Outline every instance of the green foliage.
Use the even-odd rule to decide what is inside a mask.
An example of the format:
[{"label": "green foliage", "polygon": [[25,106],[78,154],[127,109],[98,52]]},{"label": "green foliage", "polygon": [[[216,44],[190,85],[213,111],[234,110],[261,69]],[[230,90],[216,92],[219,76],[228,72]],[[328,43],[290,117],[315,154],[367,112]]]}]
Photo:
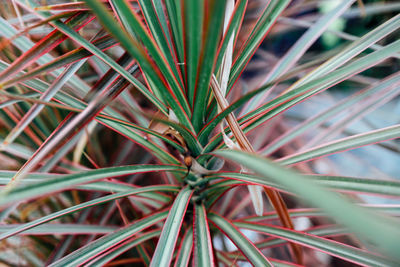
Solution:
[{"label": "green foliage", "polygon": [[[399,158],[400,127],[396,119],[391,120],[385,105],[396,105],[391,100],[398,96],[400,47],[398,32],[400,25],[399,5],[395,3],[345,0],[333,4],[329,10],[317,1],[179,0],[121,0],[72,2],[60,1],[45,6],[45,1],[15,0],[0,2],[0,221],[0,262],[10,265],[37,266],[115,266],[120,265],[157,266],[240,266],[244,260],[255,266],[341,266],[343,261],[365,266],[397,266],[400,260],[399,238],[400,184],[377,166],[372,152],[351,153],[360,146],[373,146],[389,163]],[[342,163],[351,158],[356,159],[365,173],[357,173]],[[354,130],[350,123],[365,121],[368,130]],[[363,28],[362,36],[354,36],[346,32],[357,32],[352,24]],[[334,92],[347,86],[340,102]],[[371,114],[375,111],[383,113],[377,122]],[[334,37],[327,50],[326,36]],[[317,253],[330,255],[325,261]]]}]

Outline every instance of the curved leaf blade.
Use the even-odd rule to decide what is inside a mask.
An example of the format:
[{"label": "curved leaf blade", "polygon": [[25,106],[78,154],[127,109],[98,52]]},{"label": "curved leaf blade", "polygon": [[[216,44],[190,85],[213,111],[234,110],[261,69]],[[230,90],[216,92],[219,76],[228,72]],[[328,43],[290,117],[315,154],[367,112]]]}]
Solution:
[{"label": "curved leaf blade", "polygon": [[300,196],[309,202],[325,211],[338,221],[375,246],[379,249],[387,253],[394,258],[398,258],[400,250],[397,244],[400,237],[400,231],[398,227],[398,223],[390,218],[382,216],[357,206],[344,199],[338,195],[323,188],[307,178],[293,171],[284,168],[264,158],[239,151],[227,150],[219,150],[214,154],[236,161],[264,177],[282,185],[286,187],[292,192]]},{"label": "curved leaf blade", "polygon": [[210,221],[223,232],[224,232],[227,237],[233,242],[249,261],[255,266],[273,266],[263,254],[258,250],[254,244],[250,241],[231,223],[224,218],[212,212],[209,216]]},{"label": "curved leaf blade", "polygon": [[193,247],[193,228],[189,227],[186,231],[185,235],[183,237],[177,254],[175,263],[174,267],[187,267],[189,264],[190,257],[192,253]]},{"label": "curved leaf blade", "polygon": [[328,155],[372,144],[398,138],[400,137],[400,124],[376,130],[365,133],[352,136],[341,139],[321,145],[303,152],[298,153],[276,160],[281,164],[285,165],[289,165],[310,160],[327,155]]},{"label": "curved leaf blade", "polygon": [[128,250],[152,238],[154,238],[160,235],[161,231],[162,230],[154,230],[146,233],[142,234],[137,237],[130,239],[119,245],[111,249],[100,255],[85,265],[86,266],[103,266],[105,265],[113,259],[117,257]]},{"label": "curved leaf blade", "polygon": [[238,222],[234,224],[238,227],[256,231],[270,235],[313,248],[348,261],[365,266],[390,266],[395,263],[373,253],[353,247],[331,240],[316,236],[317,235],[308,234],[280,227],[268,225],[252,223],[246,223]]},{"label": "curved leaf blade", "polygon": [[128,166],[105,168],[88,171],[64,176],[59,178],[41,182],[23,187],[16,188],[7,193],[0,195],[0,206],[10,205],[19,201],[32,199],[33,198],[72,188],[77,185],[96,181],[107,178],[131,174],[147,172],[170,171],[185,171],[183,169],[173,165],[136,165],[132,166]]},{"label": "curved leaf blade", "polygon": [[174,251],[178,236],[188,204],[193,192],[189,187],[184,187],[181,191],[177,196],[171,208],[161,234],[155,251],[150,264],[150,267],[161,267],[163,266],[168,267],[172,259]]},{"label": "curved leaf blade", "polygon": [[[304,175],[305,177],[319,185],[321,185],[328,189],[335,190],[342,192],[346,192],[370,194],[376,194],[385,197],[400,197],[400,182],[393,180],[388,180],[364,178],[333,176],[311,175]],[[220,173],[211,174],[206,177],[211,178],[223,178],[234,179],[239,181],[243,181],[247,183],[262,185],[267,187],[271,187],[286,191],[290,191],[289,189],[282,185],[264,177],[260,176],[243,173],[233,173],[235,172],[227,173],[222,172]]]},{"label": "curved leaf blade", "polygon": [[21,225],[17,227],[13,228],[6,232],[0,234],[0,240],[2,240],[30,229],[35,228],[43,224],[51,221],[78,211],[108,202],[114,200],[138,194],[149,192],[160,191],[176,191],[179,189],[177,187],[169,186],[148,186],[150,187],[139,188],[131,190],[124,192],[113,194],[103,197],[97,198],[93,200],[82,203],[62,210],[56,212],[27,223]]},{"label": "curved leaf blade", "polygon": [[164,219],[167,215],[167,211],[163,211],[165,212],[160,212],[140,220],[134,222],[125,227],[103,237],[96,240],[66,256],[58,260],[50,265],[48,266],[54,267],[58,266],[62,267],[67,266],[76,266],[84,263],[101,253],[107,250],[111,247],[116,245],[126,240],[141,231],[159,222]]},{"label": "curved leaf blade", "polygon": [[195,266],[214,266],[214,257],[213,253],[212,242],[208,225],[206,211],[205,207],[202,203],[202,205],[195,205],[194,210],[195,213],[194,218],[194,242],[195,246],[194,251],[194,256]]}]

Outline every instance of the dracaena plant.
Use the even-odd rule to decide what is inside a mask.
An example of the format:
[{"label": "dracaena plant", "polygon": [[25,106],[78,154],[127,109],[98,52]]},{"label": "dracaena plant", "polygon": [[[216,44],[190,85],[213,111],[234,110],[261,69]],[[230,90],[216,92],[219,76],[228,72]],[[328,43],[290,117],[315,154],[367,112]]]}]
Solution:
[{"label": "dracaena plant", "polygon": [[[255,266],[318,266],[348,263],[366,266],[396,266],[400,259],[399,204],[387,205],[369,200],[366,204],[362,195],[371,194],[396,200],[400,197],[400,182],[382,175],[351,177],[344,167],[327,155],[335,154],[340,157],[361,146],[372,145],[398,154],[399,146],[395,141],[381,143],[400,137],[400,125],[353,132],[346,127],[396,97],[400,83],[398,30],[400,26],[399,4],[383,2],[371,4],[353,0],[333,1],[327,9],[326,2],[277,0],[110,0],[60,1],[10,0],[1,2],[0,33],[2,37],[0,49],[0,167],[0,219],[1,261],[12,266],[122,266],[126,265],[165,266],[242,266],[245,261]],[[344,32],[343,20],[357,21],[357,17],[374,20],[357,35]],[[354,90],[339,102],[324,102],[333,88],[342,88],[344,84]],[[314,101],[325,103],[325,107],[305,116],[299,111]],[[289,48],[275,49],[273,45],[288,37]],[[369,169],[368,154],[359,159],[363,168]],[[313,46],[324,41],[328,49]],[[330,166],[328,171],[321,170],[321,163]],[[301,34],[292,35],[293,30],[301,28]],[[331,118],[344,114],[332,123]]]}]

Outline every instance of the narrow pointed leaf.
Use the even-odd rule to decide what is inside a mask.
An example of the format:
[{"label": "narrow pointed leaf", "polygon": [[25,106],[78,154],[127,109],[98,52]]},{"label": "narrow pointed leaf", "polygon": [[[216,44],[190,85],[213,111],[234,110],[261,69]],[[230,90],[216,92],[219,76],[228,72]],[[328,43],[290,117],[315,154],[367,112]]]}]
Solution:
[{"label": "narrow pointed leaf", "polygon": [[236,38],[240,29],[241,24],[243,21],[243,19],[247,5],[248,1],[246,0],[239,0],[237,2],[231,18],[228,26],[225,31],[223,40],[217,54],[217,58],[215,66],[215,70],[219,69],[222,63],[224,55],[226,51],[231,38],[233,36]]},{"label": "narrow pointed leaf", "polygon": [[[133,33],[137,39],[143,43],[144,47],[142,47],[134,38],[123,38],[122,34],[118,34],[116,37],[127,49],[138,62],[141,66],[144,72],[157,87],[151,88],[154,90],[159,90],[161,95],[167,100],[170,106],[183,124],[186,123],[179,117],[180,113],[184,113],[188,118],[192,115],[187,100],[184,95],[183,89],[179,83],[178,78],[170,68],[175,68],[174,65],[169,66],[166,59],[162,55],[160,50],[153,39],[149,35],[143,24],[140,22],[140,18],[135,14],[124,0],[120,0],[118,1],[111,1],[121,19],[122,22],[129,32]],[[102,15],[100,18],[104,23],[108,14],[97,5],[93,1],[88,1],[92,8],[96,6],[97,13]],[[154,63],[150,62],[149,55],[154,59]],[[144,48],[147,48],[149,56],[146,55]],[[179,111],[175,107],[179,107],[183,110]],[[109,20],[108,23],[116,23]],[[167,85],[163,80],[165,79],[168,83]],[[109,28],[112,25],[107,24]],[[160,73],[156,73],[158,69]],[[145,9],[150,12],[150,9]],[[150,24],[154,26],[156,24]],[[186,126],[190,128],[187,124]]]},{"label": "narrow pointed leaf", "polygon": [[[27,81],[44,73],[56,70],[75,61],[81,60],[87,57],[93,56],[93,54],[83,48],[77,48],[54,59],[44,64],[34,68],[25,73],[21,75],[17,75],[17,77],[7,80],[4,84],[5,88],[14,84],[15,83],[19,83],[23,81]],[[108,49],[112,47],[118,43],[108,35],[97,39],[93,41],[93,45],[102,50]]]},{"label": "narrow pointed leaf", "polygon": [[186,231],[185,235],[183,237],[177,254],[175,263],[174,267],[186,267],[189,265],[190,257],[193,253],[192,254],[193,244],[193,228],[189,227]]},{"label": "narrow pointed leaf", "polygon": [[[19,33],[7,20],[0,17],[0,31],[3,36],[7,38],[11,38]],[[21,50],[25,52],[31,49],[35,46],[35,43],[25,36],[20,36],[17,38],[12,40],[12,43]],[[69,83],[74,87],[79,90],[81,87],[84,91],[88,90],[88,85],[76,76],[71,78]],[[45,64],[53,60],[53,57],[47,53],[38,58],[37,61],[40,64]],[[50,74],[57,76],[61,74],[61,70],[55,70]]]},{"label": "narrow pointed leaf", "polygon": [[177,196],[171,208],[164,226],[159,240],[150,265],[152,267],[158,267],[169,266],[172,259],[179,232],[185,215],[186,210],[193,192],[189,187],[184,187],[181,191]]},{"label": "narrow pointed leaf", "polygon": [[[178,61],[178,64],[184,65],[185,63],[184,49],[183,24],[182,14],[183,10],[182,3],[181,1],[163,1],[165,4],[165,6],[168,16],[171,34]],[[181,71],[185,79],[184,67],[181,67]],[[159,1],[161,0],[156,0]],[[189,103],[190,105],[190,100]]]},{"label": "narrow pointed leaf", "polygon": [[207,4],[208,12],[205,13],[204,22],[204,30],[203,34],[207,38],[203,38],[202,43],[198,69],[197,69],[195,93],[195,99],[193,107],[193,115],[192,119],[194,127],[198,132],[202,128],[206,119],[206,114],[208,98],[210,92],[209,88],[212,75],[214,71],[215,60],[218,44],[222,36],[224,17],[224,13],[226,4],[226,0],[208,0],[203,4]]},{"label": "narrow pointed leaf", "polygon": [[344,50],[321,65],[309,73],[290,87],[288,90],[292,90],[293,88],[297,88],[312,80],[320,77],[330,72],[343,65],[350,60],[376,42],[393,32],[400,28],[400,14],[382,24],[359,39],[355,42],[353,42],[348,46]]},{"label": "narrow pointed leaf", "polygon": [[280,238],[316,249],[353,263],[365,266],[390,266],[395,263],[378,255],[375,255],[367,251],[363,250],[334,241],[316,236],[317,235],[308,234],[275,226],[262,224],[238,222],[234,224],[238,227],[256,231]]},{"label": "narrow pointed leaf", "polygon": [[50,214],[28,223],[23,224],[17,227],[15,227],[6,232],[0,233],[0,240],[2,240],[9,237],[39,226],[43,224],[59,218],[81,210],[105,203],[110,201],[115,200],[126,197],[147,192],[162,191],[177,191],[177,187],[167,186],[151,186],[149,187],[145,187],[114,194],[103,197],[97,198],[93,200],[82,203],[69,208],[58,211],[54,213]]},{"label": "narrow pointed leaf", "polygon": [[265,256],[256,248],[254,244],[243,235],[232,223],[228,221],[224,218],[212,212],[209,216],[210,221],[217,227],[234,243],[247,259],[251,262],[253,266],[273,266]]},{"label": "narrow pointed leaf", "polygon": [[[275,65],[268,75],[263,81],[262,84],[267,83],[277,78],[281,75],[286,72],[292,67],[296,64],[296,63],[307,50],[322,34],[332,23],[335,20],[356,0],[345,0],[347,1],[338,2],[333,10],[329,12],[322,16],[309,28],[307,32],[302,35],[302,36],[290,49]],[[256,103],[263,97],[259,95],[254,99],[253,98],[252,103]],[[247,110],[251,110],[254,105],[247,106]]]},{"label": "narrow pointed leaf", "polygon": [[[86,49],[98,57],[108,65],[114,69],[138,89],[142,93],[157,107],[161,110],[165,110],[164,105],[141,83],[136,79],[126,70],[118,64],[110,57],[98,48],[74,31],[70,27],[60,22],[56,21],[51,23],[51,24],[70,38],[75,41],[81,45]],[[32,8],[33,7],[38,6],[30,0],[17,0],[29,10],[28,6]],[[50,16],[49,12],[39,11],[36,13],[45,18]],[[115,31],[110,32],[116,32],[124,35],[122,31],[119,31],[120,27]],[[24,5],[26,1],[28,5]],[[111,25],[115,25],[113,21]],[[109,18],[110,14],[106,16]],[[109,19],[112,20],[112,18]]]},{"label": "narrow pointed leaf", "polygon": [[4,192],[0,197],[0,206],[9,205],[23,200],[27,200],[44,195],[68,189],[80,184],[88,183],[102,179],[124,175],[147,172],[168,171],[177,171],[180,169],[176,166],[170,165],[136,165],[132,166],[114,167],[93,170],[75,174],[67,175],[61,178],[45,181],[21,188],[19,187],[7,193]]},{"label": "narrow pointed leaf", "polygon": [[[35,227],[28,230],[22,233],[24,235],[80,235],[85,234],[83,235],[96,234],[107,234],[112,232],[117,228],[113,226],[102,226],[86,224],[67,224],[55,223],[53,224],[46,224]],[[8,224],[4,225],[0,225],[0,235],[4,235],[6,233],[11,231],[16,228],[20,228],[24,225],[18,224]]]},{"label": "narrow pointed leaf", "polygon": [[208,225],[206,210],[204,205],[195,205],[194,212],[195,212],[194,219],[194,241],[195,239],[194,248],[194,262],[196,266],[214,266],[214,257],[213,253],[212,242]]},{"label": "narrow pointed leaf", "polygon": [[381,96],[381,92],[388,88],[395,87],[400,81],[400,73],[397,73],[380,82],[369,87],[361,92],[357,93],[352,96],[346,98],[327,110],[316,115],[310,118],[303,123],[297,126],[286,133],[273,140],[266,148],[262,150],[262,154],[266,155],[271,153],[275,151],[282,146],[287,143],[294,139],[309,129],[318,125],[329,118],[334,116],[358,103],[362,102],[369,97],[380,94]]},{"label": "narrow pointed leaf", "polygon": [[333,217],[340,223],[346,226],[364,240],[368,240],[369,244],[374,244],[378,249],[389,254],[393,258],[399,258],[399,250],[397,244],[400,235],[400,231],[397,226],[397,222],[357,206],[353,204],[336,194],[325,189],[311,180],[290,170],[288,170],[266,159],[253,155],[238,151],[219,150],[216,154],[232,160],[236,161],[259,174],[280,184],[285,186],[292,192],[301,196],[306,200],[316,206],[324,210]]},{"label": "narrow pointed leaf", "polygon": [[246,42],[240,50],[240,52],[233,65],[230,77],[230,81],[228,87],[228,92],[230,91],[239,76],[242,72],[252,56],[278,17],[284,9],[289,3],[289,0],[271,0],[267,6],[258,20]]},{"label": "narrow pointed leaf", "polygon": [[[251,119],[251,123],[246,124],[243,130],[247,132],[262,124],[262,123],[302,101],[342,81],[347,78],[360,72],[372,66],[377,64],[381,61],[400,51],[400,41],[398,40],[386,46],[381,50],[374,52],[355,61],[329,74],[305,84],[282,95],[275,98],[254,111],[248,113],[239,120],[241,124]],[[204,152],[209,152],[217,146],[223,137],[219,135],[210,142],[205,148]],[[227,109],[219,115],[219,120],[223,119],[222,114],[226,116],[226,113],[231,109]],[[251,97],[251,93],[246,97]],[[263,86],[260,90],[265,89]]]},{"label": "narrow pointed leaf", "polygon": [[[197,76],[199,68],[199,61],[202,41],[201,37],[203,34],[204,8],[204,1],[196,1],[187,0],[183,1],[182,0],[184,12],[182,12],[184,25],[183,29],[184,39],[184,61],[186,72],[186,84],[187,94],[188,100],[193,109],[194,100],[196,93],[195,94]],[[175,16],[180,16],[182,15],[177,13]],[[177,1],[170,1],[173,2],[179,2]],[[180,5],[179,3],[174,5]],[[178,10],[174,11],[177,12]]]},{"label": "narrow pointed leaf", "polygon": [[288,165],[315,159],[319,157],[353,149],[364,146],[393,139],[400,138],[400,125],[394,125],[392,126],[372,131],[365,133],[352,136],[338,140],[312,148],[306,151],[291,155],[277,160],[280,163],[284,165]]},{"label": "narrow pointed leaf", "polygon": [[[394,181],[389,180],[365,178],[334,176],[306,175],[306,177],[318,184],[330,189],[344,192],[372,194],[376,194],[385,197],[400,197],[400,182],[393,180]],[[258,184],[279,189],[285,191],[289,191],[286,187],[260,176],[242,173],[222,173],[213,174],[207,175],[207,178],[218,178],[216,177],[233,179],[250,183]]]},{"label": "narrow pointed leaf", "polygon": [[166,218],[167,214],[167,210],[163,212],[160,212],[150,216],[134,222],[123,228],[116,231],[96,240],[66,256],[49,265],[53,267],[60,266],[76,266],[84,263],[101,253],[108,250],[110,246],[114,246],[126,240],[134,235],[139,232],[155,224]]},{"label": "narrow pointed leaf", "polygon": [[[161,2],[156,3],[153,1],[151,2],[147,1],[141,0],[139,1],[142,12],[145,16],[147,24],[152,33],[152,36],[156,42],[162,53],[168,62],[168,66],[176,77],[180,87],[183,88],[181,76],[179,72],[178,67],[174,59],[175,57],[173,48],[170,44],[169,38],[169,33],[165,31],[168,28],[164,28],[168,25],[162,25],[161,22],[162,21],[166,23],[165,17],[159,17],[164,15]],[[160,12],[157,13],[157,6]]]},{"label": "narrow pointed leaf", "polygon": [[[63,72],[53,83],[48,89],[40,98],[40,100],[47,102],[51,100],[53,97],[64,85],[79,69],[85,62],[84,60],[74,63],[66,68]],[[3,143],[3,145],[7,145],[13,142],[26,127],[36,118],[43,109],[45,107],[44,104],[34,104],[31,108],[8,134]]]},{"label": "narrow pointed leaf", "polygon": [[146,233],[142,234],[139,235],[139,236],[132,239],[126,241],[122,244],[112,249],[111,249],[95,258],[95,259],[86,264],[85,266],[103,266],[105,265],[113,259],[117,257],[130,249],[143,243],[148,240],[156,237],[160,235],[161,231],[162,230],[157,230],[153,231],[150,231]]}]

